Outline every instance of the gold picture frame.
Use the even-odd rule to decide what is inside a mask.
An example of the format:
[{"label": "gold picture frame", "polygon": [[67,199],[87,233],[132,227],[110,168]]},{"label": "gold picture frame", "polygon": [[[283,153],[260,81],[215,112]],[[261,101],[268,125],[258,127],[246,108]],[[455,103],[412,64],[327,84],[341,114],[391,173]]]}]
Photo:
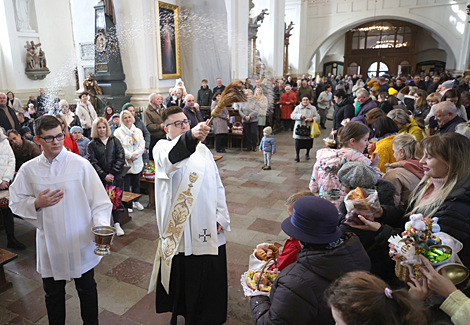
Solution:
[{"label": "gold picture frame", "polygon": [[180,44],[179,17],[179,6],[170,4],[159,1],[156,9],[157,45],[159,65],[159,79],[172,79],[181,78],[181,67]]}]

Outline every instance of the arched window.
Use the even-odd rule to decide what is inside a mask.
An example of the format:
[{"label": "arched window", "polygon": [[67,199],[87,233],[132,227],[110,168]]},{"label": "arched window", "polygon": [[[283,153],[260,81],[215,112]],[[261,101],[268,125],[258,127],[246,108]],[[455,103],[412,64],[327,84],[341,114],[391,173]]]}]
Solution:
[{"label": "arched window", "polygon": [[388,67],[385,63],[381,62],[375,62],[371,64],[368,70],[368,75],[370,78],[375,77],[379,77],[388,72]]},{"label": "arched window", "polygon": [[358,74],[358,64],[356,62],[352,62],[347,69],[347,74],[350,75]]},{"label": "arched window", "polygon": [[359,27],[352,30],[352,50],[371,49],[398,48],[410,46],[412,39],[412,32],[409,26],[401,26],[403,27],[394,26],[390,23],[385,21],[379,21],[372,25]]}]

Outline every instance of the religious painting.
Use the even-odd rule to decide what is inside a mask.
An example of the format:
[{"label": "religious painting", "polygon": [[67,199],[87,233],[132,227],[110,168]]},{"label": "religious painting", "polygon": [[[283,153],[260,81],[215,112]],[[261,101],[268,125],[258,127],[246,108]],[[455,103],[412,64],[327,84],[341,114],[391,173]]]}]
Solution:
[{"label": "religious painting", "polygon": [[169,4],[162,2],[158,2],[157,13],[157,42],[159,62],[159,79],[173,79],[181,77],[180,39],[179,30],[179,7],[175,5]]}]

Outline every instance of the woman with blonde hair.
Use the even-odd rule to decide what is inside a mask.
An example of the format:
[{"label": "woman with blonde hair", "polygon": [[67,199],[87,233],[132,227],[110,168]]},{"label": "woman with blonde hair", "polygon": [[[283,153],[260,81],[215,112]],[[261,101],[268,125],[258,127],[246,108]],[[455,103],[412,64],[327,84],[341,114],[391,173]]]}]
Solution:
[{"label": "woman with blonde hair", "polygon": [[69,149],[70,151],[79,155],[79,149],[77,144],[73,136],[69,131],[69,127],[63,116],[59,114],[55,114],[54,117],[56,117],[60,122],[62,126],[63,131],[65,135],[64,140],[64,147]]},{"label": "woman with blonde hair", "polygon": [[254,96],[255,102],[258,107],[258,143],[262,137],[263,131],[263,129],[266,125],[266,118],[268,105],[268,101],[265,95],[264,95],[262,87],[256,87],[255,89]]},{"label": "woman with blonde hair", "polygon": [[[140,176],[144,165],[142,155],[145,148],[145,142],[142,131],[134,125],[135,119],[133,115],[127,110],[123,110],[120,114],[121,126],[114,132],[114,136],[120,141],[124,150],[126,162],[126,166],[131,167],[124,178],[124,190],[128,192],[132,186],[132,193],[140,194]],[[139,210],[143,210],[144,209],[141,203],[137,200],[133,203],[133,207]]]},{"label": "woman with blonde hair", "polygon": [[394,109],[386,115],[393,120],[399,129],[398,134],[404,133],[408,133],[413,135],[419,143],[423,138],[422,130],[413,118],[409,116],[405,110],[398,108],[399,109]]},{"label": "woman with blonde hair", "polygon": [[[107,185],[113,185],[123,189],[123,179],[121,175],[125,162],[125,157],[124,150],[119,140],[111,134],[111,130],[105,117],[99,117],[94,120],[91,135],[92,139],[89,144],[87,150],[87,158],[95,169],[102,182],[104,187]],[[113,207],[112,213],[116,235],[121,236],[125,234],[121,227],[119,221],[119,212],[124,207],[120,206],[118,207]]]},{"label": "woman with blonde hair", "polygon": [[396,190],[394,198],[395,205],[405,204],[408,199],[421,180],[424,175],[423,169],[419,162],[422,154],[418,142],[414,136],[408,133],[403,133],[398,135],[392,140],[394,156],[397,161],[396,163],[386,164],[387,172],[383,178],[393,183]]},{"label": "woman with blonde hair", "polygon": [[362,229],[376,231],[380,230],[382,224],[403,228],[410,214],[422,214],[427,217],[438,217],[441,230],[457,239],[463,244],[463,249],[457,254],[465,266],[470,269],[470,164],[466,163],[470,160],[470,140],[458,133],[451,132],[435,135],[426,138],[419,144],[424,154],[419,163],[423,166],[424,175],[421,181],[412,193],[406,204],[398,206],[382,206],[382,210],[374,216],[381,223],[366,221]]}]

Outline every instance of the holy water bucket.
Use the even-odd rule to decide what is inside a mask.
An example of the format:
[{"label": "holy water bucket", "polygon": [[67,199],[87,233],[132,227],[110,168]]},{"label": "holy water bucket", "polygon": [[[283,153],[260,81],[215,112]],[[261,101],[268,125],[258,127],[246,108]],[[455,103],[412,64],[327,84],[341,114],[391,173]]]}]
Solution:
[{"label": "holy water bucket", "polygon": [[115,234],[115,230],[113,227],[109,226],[96,226],[92,228],[92,232],[94,235],[94,240],[95,242],[98,246],[94,251],[95,254],[101,256],[106,256],[110,254],[110,250],[108,246],[110,245],[112,241]]}]

